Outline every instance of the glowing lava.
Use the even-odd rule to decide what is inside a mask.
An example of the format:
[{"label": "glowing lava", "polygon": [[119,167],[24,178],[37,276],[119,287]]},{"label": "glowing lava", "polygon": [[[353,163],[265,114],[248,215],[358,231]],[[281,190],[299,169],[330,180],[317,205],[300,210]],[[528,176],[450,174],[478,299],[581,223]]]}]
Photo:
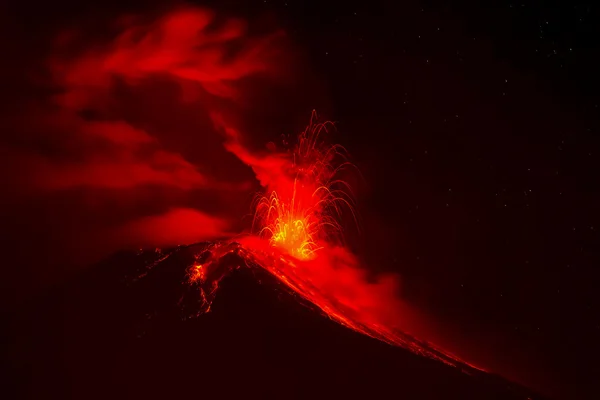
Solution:
[{"label": "glowing lava", "polygon": [[[343,206],[353,215],[352,199],[349,187],[342,179],[336,179],[336,175],[344,168],[351,165],[346,159],[346,150],[338,145],[327,147],[320,140],[320,136],[334,125],[330,122],[315,123],[317,113],[313,112],[309,126],[299,135],[297,144],[287,153],[289,163],[279,177],[276,186],[269,196],[262,196],[258,198],[253,226],[253,232],[259,225],[258,236],[269,240],[270,244],[301,260],[309,260],[316,257],[316,253],[328,243],[334,243],[341,238],[341,229],[338,220],[341,216]],[[336,166],[335,162],[341,160]]]},{"label": "glowing lava", "polygon": [[267,224],[260,229],[259,233],[261,236],[268,235],[270,244],[285,250],[291,255],[299,259],[310,259],[315,257],[315,253],[319,248],[315,240],[316,222],[314,216],[304,210],[298,210],[296,206],[293,195],[291,204],[287,204],[278,197],[277,192],[273,192],[269,197],[263,197],[258,201],[257,212],[265,213],[263,217]]},{"label": "glowing lava", "polygon": [[266,190],[271,194],[257,197],[252,233],[241,237],[236,241],[212,244],[201,253],[188,272],[190,281],[199,288],[204,311],[209,311],[220,281],[233,267],[225,260],[232,254],[249,268],[262,268],[271,274],[291,292],[312,304],[328,317],[346,327],[389,344],[403,347],[417,354],[429,357],[471,373],[480,369],[410,333],[411,311],[398,297],[399,284],[398,277],[392,274],[370,277],[354,255],[343,244],[341,220],[345,210],[356,221],[350,187],[339,175],[341,171],[350,166],[345,149],[338,145],[327,147],[319,137],[334,125],[330,123],[316,124],[314,111],[310,124],[298,137],[297,143],[284,154],[278,153],[265,155],[255,164],[272,165]]},{"label": "glowing lava", "polygon": [[[70,33],[57,42],[56,54],[48,62],[53,77],[52,86],[59,88],[48,110],[60,109],[61,113],[42,119],[44,125],[51,123],[55,132],[74,130],[66,139],[66,147],[56,154],[76,154],[68,163],[35,154],[36,183],[42,190],[102,189],[102,193],[132,193],[135,188],[158,187],[175,188],[179,191],[210,190],[228,199],[232,191],[244,189],[206,174],[211,168],[198,169],[181,154],[163,148],[158,138],[136,126],[148,126],[160,132],[163,118],[149,118],[134,124],[127,120],[128,115],[171,115],[162,107],[177,100],[201,103],[215,130],[224,135],[218,150],[229,152],[253,170],[264,191],[254,202],[255,213],[250,233],[233,241],[212,244],[199,255],[188,271],[189,282],[199,289],[202,311],[208,311],[222,279],[235,263],[266,270],[291,291],[311,303],[329,318],[360,333],[456,365],[466,365],[455,357],[415,338],[417,330],[409,308],[398,298],[399,278],[395,275],[370,276],[344,244],[342,222],[356,222],[351,188],[342,175],[353,168],[342,145],[326,145],[323,138],[334,126],[331,122],[318,123],[314,112],[307,128],[296,137],[284,140],[282,151],[260,152],[249,149],[237,123],[254,110],[249,103],[254,97],[247,93],[249,79],[282,78],[289,59],[281,45],[287,41],[281,31],[260,34],[239,19],[218,18],[213,11],[189,7],[179,7],[154,20],[145,18],[124,18],[111,28],[112,42],[92,44]],[[229,220],[178,206],[161,215],[142,217],[126,225],[117,236],[134,237],[143,242],[180,243],[201,238],[230,237]],[[166,98],[148,109],[119,109],[129,102],[110,98],[113,93],[133,93],[135,88],[151,89],[153,77],[164,83],[165,79],[181,87],[181,97]],[[222,158],[206,146],[203,156],[196,156],[206,162]],[[72,152],[73,148],[86,149],[87,153]],[[189,139],[183,129],[179,139]],[[239,115],[237,110],[248,110]]]}]

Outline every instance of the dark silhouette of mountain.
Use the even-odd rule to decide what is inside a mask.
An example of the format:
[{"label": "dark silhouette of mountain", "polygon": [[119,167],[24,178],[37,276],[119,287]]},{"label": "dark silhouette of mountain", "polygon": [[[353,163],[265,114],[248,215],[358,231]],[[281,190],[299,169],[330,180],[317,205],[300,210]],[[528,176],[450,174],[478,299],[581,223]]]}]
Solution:
[{"label": "dark silhouette of mountain", "polygon": [[225,261],[234,271],[220,284],[220,289],[209,313],[196,316],[199,307],[197,289],[185,282],[186,268],[193,259],[193,247],[179,249],[172,256],[150,268],[162,253],[118,254],[62,286],[42,295],[8,318],[7,350],[11,381],[8,388],[19,398],[101,399],[110,398],[271,398],[284,399],[302,398],[505,399],[539,399],[522,388],[492,375],[469,376],[456,369],[351,331],[326,318],[288,292],[269,275],[260,270],[233,267],[244,263],[235,256]]}]

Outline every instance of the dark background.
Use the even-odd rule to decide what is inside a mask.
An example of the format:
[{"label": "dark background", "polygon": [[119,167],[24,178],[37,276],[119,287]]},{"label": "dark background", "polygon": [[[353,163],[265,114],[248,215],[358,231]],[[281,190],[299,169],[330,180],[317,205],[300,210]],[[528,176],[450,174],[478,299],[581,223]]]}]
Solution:
[{"label": "dark background", "polygon": [[[366,2],[268,1],[214,2],[219,9],[242,16],[272,15],[280,23],[307,58],[307,68],[319,83],[320,92],[290,94],[300,99],[295,110],[278,110],[281,126],[300,127],[314,107],[326,118],[337,121],[339,133],[336,139],[347,147],[365,177],[359,201],[363,236],[352,240],[358,252],[375,271],[395,271],[403,275],[403,297],[437,319],[458,349],[483,359],[483,363],[548,394],[568,398],[591,398],[600,329],[598,254],[599,151],[598,124],[599,85],[598,6],[571,1],[471,2]],[[9,4],[5,15],[13,35],[1,40],[14,62],[1,66],[5,76],[3,102],[27,95],[19,90],[22,69],[44,52],[44,37],[79,15],[107,16],[151,7],[141,2],[79,3],[60,1],[33,6],[16,2]],[[30,276],[49,262],[41,252],[38,264],[27,266],[27,272],[14,271],[14,241],[2,252],[8,285],[19,296],[7,296],[7,308],[14,308],[13,297],[28,298]],[[20,252],[43,247],[47,237],[42,234],[34,242],[22,241]],[[73,272],[73,268],[60,268],[60,261],[51,273],[53,282]],[[30,211],[11,203],[10,215],[23,216]],[[2,234],[15,238],[15,229]],[[30,223],[18,228],[27,233]],[[44,287],[44,279],[34,287]]]}]

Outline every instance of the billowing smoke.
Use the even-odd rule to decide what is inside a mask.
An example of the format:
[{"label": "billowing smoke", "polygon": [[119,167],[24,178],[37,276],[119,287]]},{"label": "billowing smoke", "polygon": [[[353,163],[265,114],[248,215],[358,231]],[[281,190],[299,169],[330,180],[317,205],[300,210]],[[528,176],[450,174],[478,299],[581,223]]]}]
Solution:
[{"label": "billowing smoke", "polygon": [[[27,79],[10,79],[17,74],[10,62],[0,65],[4,87],[0,93],[3,134],[0,138],[0,169],[5,191],[0,198],[0,216],[6,237],[1,241],[4,270],[2,298],[27,295],[38,287],[58,281],[77,266],[88,265],[120,249],[172,245],[232,237],[249,228],[255,193],[275,190],[285,200],[294,180],[289,170],[290,155],[279,146],[308,122],[311,108],[322,110],[327,101],[312,77],[299,74],[305,67],[280,29],[255,29],[252,22],[227,17],[212,10],[180,6],[165,13],[120,16],[88,28],[83,22],[59,32],[51,30],[42,45],[23,49],[5,33],[0,40],[6,58],[25,68]],[[372,276],[357,257],[339,243],[327,243],[316,258],[295,263],[287,276],[300,292],[323,309],[344,309],[345,324],[395,329],[450,348],[458,346],[449,333],[400,298],[401,280],[397,274]],[[258,251],[266,242],[247,235],[242,244]],[[391,231],[384,245],[392,246],[398,235]],[[286,265],[263,264],[275,274]],[[2,20],[5,31],[15,28],[6,18]],[[386,236],[384,223],[379,229],[379,237]],[[382,339],[394,342],[386,332]]]},{"label": "billowing smoke", "polygon": [[[4,181],[9,190],[2,200],[3,220],[12,233],[5,243],[7,249],[22,251],[15,258],[17,279],[26,280],[29,285],[51,281],[73,266],[89,264],[119,249],[147,246],[163,246],[224,237],[243,228],[257,184],[251,169],[226,147],[230,139],[217,125],[216,115],[247,133],[262,124],[255,122],[270,115],[261,109],[267,91],[283,90],[295,84],[288,78],[294,56],[284,33],[275,27],[254,29],[252,22],[220,15],[217,11],[187,6],[175,8],[166,13],[121,16],[105,22],[101,35],[82,24],[52,34],[45,43],[50,50],[27,72],[27,95],[19,96],[15,89],[13,104],[3,112],[5,133],[0,144]],[[35,242],[44,260],[38,271],[39,259],[26,249]],[[237,143],[251,146],[248,134]],[[264,102],[274,112],[286,107],[281,101],[280,109]],[[279,135],[277,128],[262,135]]]},{"label": "billowing smoke", "polygon": [[[28,99],[10,119],[17,132],[2,144],[3,161],[20,174],[7,176],[12,194],[4,200],[7,211],[12,207],[28,210],[8,217],[15,230],[11,241],[31,256],[22,256],[21,264],[41,267],[31,271],[30,284],[51,280],[66,265],[89,264],[119,249],[146,246],[165,246],[230,237],[249,227],[251,203],[257,191],[277,191],[282,200],[289,202],[297,171],[290,170],[291,154],[280,145],[293,145],[299,126],[293,112],[286,112],[294,131],[274,128],[272,108],[284,98],[298,97],[298,90],[281,97],[282,88],[289,88],[294,55],[284,33],[277,29],[254,31],[249,22],[226,17],[207,9],[180,7],[163,14],[120,17],[106,24],[107,35],[95,36],[79,25],[55,35],[50,54],[43,62],[45,75],[34,76],[39,94]],[[325,243],[317,258],[303,262],[305,271],[297,280],[316,287],[324,297],[311,299],[318,304],[338,304],[350,312],[349,318],[362,324],[390,326],[413,332],[418,327],[417,318],[399,298],[399,276],[370,277],[356,257],[338,243]],[[300,182],[298,199],[310,204],[313,192],[323,182]],[[291,168],[309,169],[314,167],[314,160],[307,159]],[[295,110],[307,124],[310,108]],[[40,243],[39,253],[27,251],[33,243]],[[307,152],[319,155],[318,165],[328,158],[319,152]]]}]

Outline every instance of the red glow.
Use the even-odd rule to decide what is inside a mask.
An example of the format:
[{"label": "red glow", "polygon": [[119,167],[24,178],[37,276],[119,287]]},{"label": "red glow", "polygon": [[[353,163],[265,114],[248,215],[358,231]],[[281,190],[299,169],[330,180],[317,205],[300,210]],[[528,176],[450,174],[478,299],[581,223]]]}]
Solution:
[{"label": "red glow", "polygon": [[331,127],[330,123],[316,124],[316,113],[312,114],[310,125],[299,135],[296,145],[287,153],[288,161],[287,168],[280,173],[279,180],[266,187],[272,192],[267,196],[260,196],[257,201],[254,222],[255,231],[260,237],[267,238],[271,245],[278,247],[294,257],[303,260],[313,259],[326,242],[331,243],[341,236],[341,229],[338,221],[343,205],[353,214],[352,200],[345,190],[347,186],[344,182],[336,178],[336,174],[349,163],[345,162],[334,168],[336,158],[345,158],[345,151],[341,146],[325,147],[319,137]]},{"label": "red glow", "polygon": [[264,268],[290,290],[308,301],[333,320],[355,331],[465,370],[480,369],[426,341],[417,339],[412,329],[419,325],[412,319],[415,315],[398,299],[399,277],[390,273],[369,281],[366,271],[355,256],[343,246],[343,235],[340,220],[345,215],[356,222],[349,185],[340,176],[341,171],[352,166],[348,161],[343,148],[339,146],[326,146],[322,137],[334,124],[317,124],[314,112],[309,125],[298,137],[295,144],[286,143],[287,151],[266,153],[258,155],[251,153],[240,144],[240,135],[236,130],[226,126],[221,119],[215,118],[216,123],[221,125],[230,139],[227,148],[252,167],[268,194],[259,196],[257,201],[252,233],[228,244],[214,245],[203,255],[204,259],[190,269],[190,281],[200,285],[201,295],[209,309],[222,275],[216,272],[221,258],[233,251],[243,258],[248,266]]},{"label": "red glow", "polygon": [[449,365],[459,367],[469,373],[469,368],[482,370],[451,353],[419,338],[414,334],[403,329],[415,322],[405,320],[414,316],[398,298],[399,280],[397,275],[391,274],[380,276],[373,282],[368,281],[366,271],[359,263],[354,255],[342,247],[323,247],[319,252],[318,256],[311,260],[295,260],[280,251],[266,248],[265,242],[261,243],[255,238],[249,237],[241,241],[242,245],[250,249],[246,256],[250,264],[264,268],[294,292],[314,305],[328,317],[346,327],[389,344],[405,348],[417,354],[435,359]]},{"label": "red glow", "polygon": [[156,243],[160,243],[164,245],[178,245],[182,243],[187,243],[197,240],[205,240],[217,237],[226,237],[232,235],[226,231],[229,224],[222,219],[205,214],[194,209],[178,208],[174,208],[161,215],[143,217],[126,224],[119,232],[123,242],[132,237],[136,239],[136,244],[142,246],[150,246]]},{"label": "red glow", "polygon": [[[279,30],[251,32],[246,21],[219,16],[211,10],[194,7],[178,7],[161,14],[130,16],[106,23],[108,32],[93,31],[77,22],[53,41],[51,55],[42,62],[49,73],[32,77],[33,85],[43,84],[41,101],[27,101],[12,118],[19,131],[6,133],[11,138],[0,143],[5,171],[18,169],[19,173],[10,172],[11,194],[40,202],[41,215],[30,218],[47,221],[43,226],[60,226],[65,237],[60,241],[81,249],[81,264],[92,263],[120,248],[153,245],[163,246],[190,241],[214,239],[226,235],[239,219],[237,211],[230,212],[230,205],[246,195],[253,184],[252,177],[236,160],[222,145],[223,139],[215,129],[209,115],[244,105],[249,94],[248,81],[273,79],[286,59],[281,44],[283,37]],[[70,204],[58,211],[52,202],[62,201]]]},{"label": "red glow", "polygon": [[[457,366],[467,365],[464,361],[415,337],[421,337],[414,315],[398,296],[399,278],[395,275],[386,275],[371,279],[356,257],[343,244],[342,219],[355,220],[351,191],[341,174],[351,167],[341,146],[325,146],[323,138],[334,125],[330,123],[318,124],[314,115],[307,129],[298,136],[286,139],[281,150],[272,145],[264,152],[252,150],[236,110],[245,107],[242,81],[256,75],[276,75],[281,69],[280,48],[274,44],[283,36],[278,32],[259,37],[250,37],[242,20],[230,19],[221,24],[209,9],[181,8],[153,20],[130,18],[119,21],[116,39],[107,43],[83,43],[83,50],[77,48],[78,35],[64,35],[56,42],[57,50],[49,63],[53,79],[52,84],[62,90],[51,101],[52,111],[37,119],[57,132],[56,139],[61,155],[58,159],[39,154],[31,156],[37,190],[62,191],[77,189],[101,189],[114,195],[106,203],[111,207],[133,192],[128,209],[136,209],[146,185],[183,192],[168,198],[168,203],[137,215],[119,223],[106,236],[115,236],[120,245],[177,244],[221,237],[231,232],[231,220],[216,213],[190,209],[188,194],[195,190],[218,192],[224,188],[246,188],[222,182],[210,175],[216,158],[232,154],[253,171],[264,192],[257,198],[252,232],[234,242],[214,245],[189,270],[190,281],[199,285],[202,298],[208,310],[223,275],[218,263],[227,253],[236,252],[251,266],[263,268],[334,321],[363,334]],[[212,124],[204,131],[192,130],[183,134],[201,138],[192,148],[199,151],[207,146],[207,136],[219,131],[223,136],[213,159],[194,159],[160,140],[161,133],[167,137],[172,132],[160,132],[145,120],[152,114],[167,114],[161,106],[144,111],[142,121],[135,123],[126,111],[128,106],[118,102],[117,90],[123,87],[141,90],[152,80],[167,80],[182,90],[177,105],[192,102],[208,115]],[[180,121],[170,118],[167,130]],[[98,202],[95,192],[88,196]]]},{"label": "red glow", "polygon": [[[99,101],[98,92],[112,87],[114,77],[119,77],[132,85],[140,84],[150,77],[162,74],[178,80],[195,82],[213,96],[230,98],[238,96],[235,83],[241,79],[259,72],[273,71],[272,57],[275,52],[273,44],[282,33],[277,32],[271,35],[253,39],[246,35],[246,23],[242,20],[230,18],[215,28],[215,13],[206,9],[184,7],[171,12],[152,22],[131,18],[123,21],[124,28],[115,40],[108,46],[91,47],[75,60],[56,57],[50,61],[56,80],[70,90],[56,98],[66,108],[79,108]],[[56,43],[67,49],[73,40],[63,39]],[[231,52],[231,46],[242,45],[238,52]]]},{"label": "red glow", "polygon": [[[181,87],[180,103],[200,100],[199,109],[213,113],[221,108],[218,100],[237,101],[245,94],[239,86],[240,81],[258,73],[275,73],[277,66],[272,57],[280,52],[275,44],[281,33],[277,32],[257,37],[249,37],[245,21],[229,18],[217,24],[216,14],[208,9],[181,7],[163,15],[159,19],[129,18],[119,20],[120,31],[115,39],[108,43],[85,43],[83,50],[72,32],[61,36],[56,42],[55,54],[49,61],[53,84],[62,90],[52,98],[54,105],[60,106],[60,112],[48,116],[45,124],[59,131],[70,132],[63,139],[68,147],[79,147],[79,152],[73,161],[55,162],[44,157],[38,157],[37,163],[38,176],[33,179],[42,188],[58,190],[80,187],[126,188],[149,184],[180,188],[186,190],[208,187],[215,188],[224,187],[179,153],[165,148],[159,139],[146,130],[134,125],[118,114],[128,106],[119,104],[115,92],[121,84],[142,89],[145,85],[160,79],[167,79]],[[81,111],[94,111],[93,119],[80,117]],[[195,132],[195,136],[215,135],[214,131],[208,128],[206,132]],[[210,160],[199,160],[201,165],[207,162],[210,169]],[[147,113],[166,112],[152,109]]]}]

